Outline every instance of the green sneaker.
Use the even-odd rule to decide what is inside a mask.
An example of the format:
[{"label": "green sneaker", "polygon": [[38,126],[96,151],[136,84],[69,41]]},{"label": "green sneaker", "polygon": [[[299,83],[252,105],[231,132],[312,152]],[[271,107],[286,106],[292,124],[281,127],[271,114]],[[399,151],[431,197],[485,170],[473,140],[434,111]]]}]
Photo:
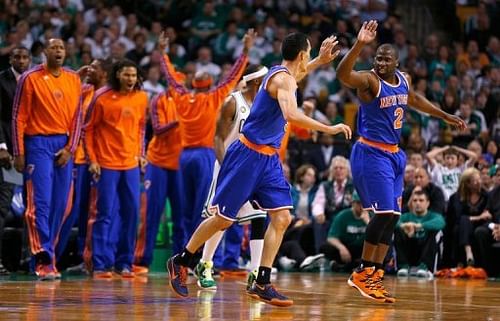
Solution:
[{"label": "green sneaker", "polygon": [[256,269],[250,272],[249,273],[247,278],[247,282],[246,291],[248,292],[252,286],[255,281],[256,281],[258,274],[258,270]]},{"label": "green sneaker", "polygon": [[197,265],[194,270],[194,274],[197,279],[198,279],[197,283],[198,285],[201,289],[214,290],[217,288],[215,280],[213,278],[212,273],[213,263],[212,261],[204,262],[200,261]]}]

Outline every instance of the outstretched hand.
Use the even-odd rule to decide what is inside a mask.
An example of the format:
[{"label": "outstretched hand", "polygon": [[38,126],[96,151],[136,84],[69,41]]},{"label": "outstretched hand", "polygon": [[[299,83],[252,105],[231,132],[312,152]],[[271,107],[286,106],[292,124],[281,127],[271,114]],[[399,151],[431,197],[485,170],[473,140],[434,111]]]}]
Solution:
[{"label": "outstretched hand", "polygon": [[257,38],[257,34],[252,27],[246,32],[242,40],[244,47],[243,51],[246,53],[248,53],[249,49],[253,46],[256,36]]},{"label": "outstretched hand", "polygon": [[364,44],[368,44],[376,38],[376,32],[378,25],[377,21],[375,20],[371,20],[367,22],[365,21],[362,26],[358,34],[357,39],[360,42]]},{"label": "outstretched hand", "polygon": [[346,139],[350,140],[352,136],[352,131],[350,127],[344,124],[336,124],[338,125],[330,126],[329,127],[330,130],[326,133],[333,135],[337,135],[336,134],[342,133],[345,135]]},{"label": "outstretched hand", "polygon": [[162,54],[165,53],[166,50],[168,50],[169,44],[169,39],[167,36],[165,31],[162,31],[160,34],[159,38],[158,36],[158,46]]},{"label": "outstretched hand", "polygon": [[333,35],[324,40],[321,45],[319,52],[318,58],[322,64],[326,64],[331,62],[332,61],[339,55],[340,51],[341,50],[334,50],[338,43],[337,37]]},{"label": "outstretched hand", "polygon": [[448,116],[442,120],[446,121],[445,122],[453,127],[458,129],[461,131],[465,130],[467,127],[467,125],[464,120],[459,117],[455,115],[448,114]]}]

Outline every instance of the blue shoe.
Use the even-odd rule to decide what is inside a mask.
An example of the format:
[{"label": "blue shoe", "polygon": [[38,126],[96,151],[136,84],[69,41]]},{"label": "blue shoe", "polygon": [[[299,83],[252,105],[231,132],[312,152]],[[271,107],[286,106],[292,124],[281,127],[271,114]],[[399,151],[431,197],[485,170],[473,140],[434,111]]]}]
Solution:
[{"label": "blue shoe", "polygon": [[266,303],[277,306],[282,307],[287,307],[293,305],[293,301],[287,297],[279,293],[273,285],[269,284],[263,286],[259,285],[255,282],[254,282],[251,288],[247,292],[252,298],[257,299]]},{"label": "blue shoe", "polygon": [[169,259],[166,263],[166,267],[169,275],[169,283],[172,290],[179,296],[184,298],[188,296],[188,290],[186,285],[187,275],[187,268],[183,266],[174,263],[174,258],[178,255],[175,255]]}]

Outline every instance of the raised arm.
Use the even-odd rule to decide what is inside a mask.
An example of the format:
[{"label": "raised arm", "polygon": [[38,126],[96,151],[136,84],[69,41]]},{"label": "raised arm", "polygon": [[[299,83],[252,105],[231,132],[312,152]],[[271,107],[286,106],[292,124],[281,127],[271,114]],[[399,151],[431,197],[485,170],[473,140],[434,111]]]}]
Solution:
[{"label": "raised arm", "polygon": [[462,148],[458,146],[452,146],[452,148],[465,155],[468,159],[465,163],[469,166],[468,167],[473,165],[477,159],[477,154],[469,150]]},{"label": "raised arm", "polygon": [[[229,96],[224,103],[221,110],[216,126],[216,131],[214,140],[216,157],[220,164],[221,164],[225,154],[225,149],[224,142],[227,137],[232,129],[234,117],[236,112],[236,102],[233,96]],[[234,126],[240,126],[240,124],[234,124]]]},{"label": "raised arm", "polygon": [[177,71],[175,69],[168,56],[165,52],[169,44],[169,40],[164,31],[162,31],[158,39],[158,45],[159,49],[163,56],[161,63],[161,69],[165,76],[168,83],[169,87],[172,91],[182,95],[188,92],[184,85],[178,81],[176,75]]},{"label": "raised arm", "polygon": [[338,43],[336,36],[332,35],[324,40],[320,48],[319,55],[308,63],[306,72],[296,76],[297,82],[299,82],[308,74],[317,68],[322,65],[331,63],[339,54],[340,50],[334,50]]},{"label": "raised arm", "polygon": [[279,73],[272,77],[268,84],[268,90],[273,97],[274,91],[279,104],[285,119],[295,125],[305,128],[316,130],[334,135],[343,132],[347,139],[350,139],[352,135],[351,129],[347,126],[343,124],[339,124],[334,126],[328,126],[308,117],[298,110],[295,93],[297,86],[295,79],[288,74],[284,73]]},{"label": "raised arm", "polygon": [[213,91],[213,96],[216,101],[214,105],[216,108],[220,108],[223,101],[231,91],[235,88],[243,74],[248,62],[248,58],[247,55],[250,49],[253,45],[256,35],[253,29],[249,29],[242,39],[244,45],[243,52],[234,64],[228,75]]},{"label": "raised arm", "polygon": [[436,158],[440,153],[442,153],[450,148],[448,145],[443,147],[438,147],[431,150],[432,151],[427,152],[426,156],[431,163],[432,167],[435,167],[437,163]]},{"label": "raised arm", "polygon": [[357,39],[353,46],[343,58],[339,64],[336,71],[337,73],[337,77],[341,83],[350,88],[365,91],[370,88],[370,74],[372,73],[354,71],[353,68],[360,53],[364,46],[374,40],[376,36],[376,30],[378,25],[376,21],[372,20],[368,22],[364,22],[358,34]]}]

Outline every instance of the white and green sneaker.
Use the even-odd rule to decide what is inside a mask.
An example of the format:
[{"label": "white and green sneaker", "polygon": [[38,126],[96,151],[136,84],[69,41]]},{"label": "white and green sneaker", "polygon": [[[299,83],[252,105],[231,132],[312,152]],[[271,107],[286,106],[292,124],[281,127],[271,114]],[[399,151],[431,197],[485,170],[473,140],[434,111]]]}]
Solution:
[{"label": "white and green sneaker", "polygon": [[197,279],[198,279],[197,283],[200,288],[202,289],[213,290],[217,289],[217,286],[215,281],[213,278],[212,273],[213,263],[212,261],[204,262],[200,261],[197,265],[194,270],[194,274]]},{"label": "white and green sneaker", "polygon": [[252,271],[251,271],[248,273],[246,289],[247,293],[249,291],[253,284],[256,280],[258,275],[258,270],[256,269]]}]

